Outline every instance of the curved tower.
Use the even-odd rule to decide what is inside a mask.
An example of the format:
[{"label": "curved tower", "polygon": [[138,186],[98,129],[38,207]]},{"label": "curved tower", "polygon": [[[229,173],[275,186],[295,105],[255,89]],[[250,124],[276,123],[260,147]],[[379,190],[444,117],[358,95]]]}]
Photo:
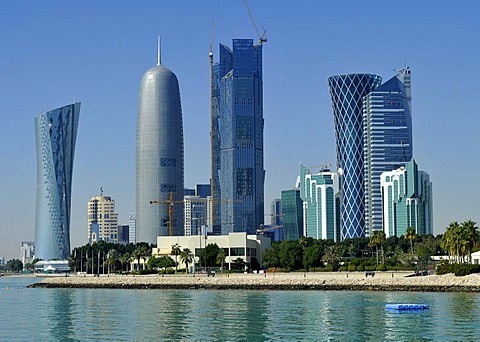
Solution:
[{"label": "curved tower", "polygon": [[183,131],[181,105],[178,81],[174,73],[160,64],[160,52],[158,64],[146,72],[142,77],[139,95],[136,134],[136,242],[157,243],[157,236],[169,236],[169,230],[168,203],[150,204],[150,201],[168,202],[172,192],[174,202],[178,202],[173,206],[173,235],[183,235],[183,194],[184,190]]},{"label": "curved tower", "polygon": [[70,253],[70,227],[71,191],[74,154],[80,108],[80,102],[39,114],[35,119],[35,129],[37,156],[37,197],[36,202],[35,257],[45,260],[62,260],[67,259]]},{"label": "curved tower", "polygon": [[338,167],[341,171],[342,206],[341,215],[341,239],[352,238],[365,236],[364,175],[363,146],[363,98],[381,84],[381,76],[374,74],[344,74],[329,77],[328,82],[331,95],[334,118]]}]

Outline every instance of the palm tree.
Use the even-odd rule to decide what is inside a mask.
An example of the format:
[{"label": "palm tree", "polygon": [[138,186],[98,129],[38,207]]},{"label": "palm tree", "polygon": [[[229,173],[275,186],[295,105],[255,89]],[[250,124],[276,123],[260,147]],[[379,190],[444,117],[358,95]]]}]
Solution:
[{"label": "palm tree", "polygon": [[127,272],[129,271],[129,267],[128,266],[131,260],[130,254],[127,252],[128,253],[124,253],[119,259],[120,262],[122,267],[122,271],[123,271],[123,267],[125,264],[126,268],[125,271]]},{"label": "palm tree", "polygon": [[216,261],[216,262],[221,264],[221,269],[223,274],[223,268],[226,257],[226,254],[224,248],[220,248],[217,254]]},{"label": "palm tree", "polygon": [[467,260],[470,264],[471,262],[471,257],[472,249],[477,245],[479,238],[480,240],[480,235],[478,231],[478,227],[476,226],[476,222],[472,221],[473,220],[464,221],[461,225],[464,237],[465,237],[466,243],[466,252],[468,260]]},{"label": "palm tree", "polygon": [[370,247],[376,246],[377,262],[377,266],[379,262],[378,259],[378,246],[380,246],[382,255],[382,263],[384,264],[385,262],[384,257],[383,246],[386,240],[386,236],[384,232],[382,231],[374,231],[372,237],[371,235],[368,245]]},{"label": "palm tree", "polygon": [[178,243],[174,243],[176,244],[172,245],[171,254],[175,256],[175,264],[176,262],[175,269],[175,274],[177,271],[177,267],[178,265],[177,260],[177,256],[181,254],[181,249]]},{"label": "palm tree", "polygon": [[416,230],[414,227],[408,227],[406,231],[405,238],[406,239],[410,241],[410,249],[412,255],[413,253],[413,241],[415,241],[417,237]]},{"label": "palm tree", "polygon": [[118,251],[117,251],[114,249],[113,249],[109,251],[107,255],[107,259],[106,262],[108,266],[108,274],[110,274],[110,270],[115,271],[115,265],[117,260],[119,256]]},{"label": "palm tree", "polygon": [[132,254],[132,258],[137,260],[137,270],[140,271],[140,259],[143,258],[145,262],[145,260],[149,255],[150,254],[146,246],[142,245],[140,246],[139,246],[134,250]]},{"label": "palm tree", "polygon": [[193,260],[193,254],[189,248],[185,248],[181,251],[180,256],[180,261],[185,264],[186,268],[186,272],[188,273],[188,264],[190,264]]},{"label": "palm tree", "polygon": [[328,246],[327,248],[326,246],[325,254],[323,255],[321,260],[328,265],[332,266],[334,271],[336,271],[341,261],[341,257],[334,246]]}]

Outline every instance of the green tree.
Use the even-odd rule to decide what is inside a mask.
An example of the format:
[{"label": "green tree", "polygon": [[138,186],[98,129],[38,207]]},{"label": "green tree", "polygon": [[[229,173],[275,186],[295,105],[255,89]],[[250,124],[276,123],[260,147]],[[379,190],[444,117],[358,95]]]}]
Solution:
[{"label": "green tree", "polygon": [[175,257],[175,264],[176,262],[175,269],[175,274],[177,271],[177,264],[178,266],[177,258],[181,253],[181,249],[178,243],[175,243],[175,244],[171,246],[171,255],[174,255]]},{"label": "green tree", "polygon": [[116,264],[119,258],[119,254],[117,250],[113,249],[109,251],[107,255],[106,263],[108,267],[108,273],[109,275],[111,271],[115,272],[116,266]]},{"label": "green tree", "polygon": [[320,267],[322,264],[321,258],[322,258],[324,252],[324,248],[318,244],[314,245],[306,248],[304,252],[303,259],[303,265],[306,270],[308,270],[313,267],[315,271],[315,267]]},{"label": "green tree", "polygon": [[274,242],[271,246],[271,247],[266,249],[263,254],[262,258],[264,266],[267,267],[280,267],[280,259],[279,255],[280,247],[280,242]]},{"label": "green tree", "polygon": [[413,241],[415,241],[417,237],[416,231],[414,227],[408,227],[406,231],[405,238],[406,239],[410,242],[410,252],[413,256],[414,249],[413,248]]},{"label": "green tree", "polygon": [[128,272],[129,272],[129,264],[131,261],[132,260],[130,255],[127,251],[126,253],[119,257],[119,260],[121,264],[122,270],[123,271],[125,264],[125,271]]},{"label": "green tree", "polygon": [[23,268],[23,263],[18,259],[12,259],[8,261],[7,260],[6,266],[7,267],[5,267],[7,271],[18,272],[20,272]]},{"label": "green tree", "polygon": [[189,248],[185,248],[181,251],[180,256],[180,261],[185,264],[186,268],[186,272],[188,273],[188,265],[193,262],[194,258],[194,256],[190,249]]},{"label": "green tree", "polygon": [[325,251],[325,254],[323,255],[321,260],[328,265],[332,267],[334,271],[337,271],[339,267],[340,263],[342,259],[335,246],[328,246]]},{"label": "green tree", "polygon": [[378,254],[378,248],[380,245],[382,257],[382,262],[384,265],[385,261],[384,258],[383,245],[385,244],[386,238],[385,233],[382,231],[374,231],[372,236],[370,237],[370,241],[368,245],[370,247],[375,247],[376,249],[377,261],[377,265],[379,265]]},{"label": "green tree", "polygon": [[202,252],[200,256],[200,265],[204,265],[207,267],[217,265],[217,261],[216,263],[218,253],[220,249],[220,247],[215,243],[211,244],[208,244],[204,250],[202,250]]},{"label": "green tree", "polygon": [[217,254],[216,261],[217,263],[221,264],[222,274],[223,272],[224,263],[226,259],[226,254],[224,249],[222,248],[220,248]]},{"label": "green tree", "polygon": [[302,268],[303,264],[303,246],[296,241],[283,241],[280,246],[279,255],[281,267],[282,267],[288,270],[293,270]]},{"label": "green tree", "polygon": [[241,270],[239,271],[245,270],[245,266],[246,264],[243,258],[242,258],[239,257],[234,260],[233,261],[233,268],[236,270]]}]

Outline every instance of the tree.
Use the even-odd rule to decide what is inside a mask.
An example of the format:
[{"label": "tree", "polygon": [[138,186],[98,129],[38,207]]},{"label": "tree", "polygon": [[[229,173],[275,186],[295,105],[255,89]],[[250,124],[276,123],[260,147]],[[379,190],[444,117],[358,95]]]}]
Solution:
[{"label": "tree", "polygon": [[185,248],[181,251],[180,256],[180,261],[185,264],[186,268],[186,272],[188,273],[188,265],[193,262],[194,255],[193,254],[189,248]]},{"label": "tree", "polygon": [[246,266],[245,260],[244,262],[243,258],[237,257],[233,262],[233,268],[240,271],[245,269],[245,264]]},{"label": "tree", "polygon": [[149,252],[147,246],[146,246],[143,244],[137,246],[132,255],[132,259],[133,258],[137,260],[137,269],[139,272],[140,268],[140,259],[143,258],[145,262],[150,253]]},{"label": "tree", "polygon": [[324,250],[321,245],[316,244],[314,245],[306,248],[304,252],[303,259],[303,264],[305,269],[308,270],[312,267],[315,269],[315,267],[320,267],[322,263],[321,259],[323,255],[324,251]]},{"label": "tree", "polygon": [[476,226],[476,222],[472,221],[473,220],[469,220],[462,223],[461,226],[465,243],[464,242],[464,247],[465,253],[467,256],[467,262],[471,264],[471,256],[472,250],[477,244],[480,237],[478,230],[478,227]]},{"label": "tree", "polygon": [[221,267],[223,273],[223,268],[226,257],[226,254],[224,249],[222,248],[220,248],[217,254],[216,262],[220,264],[221,264]]},{"label": "tree", "polygon": [[123,270],[123,265],[126,265],[125,271],[128,272],[129,270],[129,264],[131,261],[131,257],[129,253],[125,253],[119,258],[120,264],[121,262],[122,272]]},{"label": "tree", "polygon": [[410,251],[413,256],[413,241],[415,241],[417,237],[416,231],[414,227],[408,227],[406,231],[405,238],[406,239],[410,241]]},{"label": "tree", "polygon": [[217,264],[216,260],[220,247],[215,243],[211,244],[208,244],[202,252],[200,256],[200,265],[204,265],[206,267],[213,266]]},{"label": "tree", "polygon": [[108,273],[109,275],[112,270],[114,273],[116,266],[115,268],[118,259],[119,257],[119,252],[114,249],[113,249],[108,252],[107,257],[106,263],[108,267]]},{"label": "tree", "polygon": [[178,255],[182,254],[181,253],[181,249],[178,243],[174,243],[176,244],[172,245],[171,251],[171,255],[174,255],[175,257],[175,264],[176,262],[175,268],[175,272],[177,272],[177,264],[178,266],[177,259]]},{"label": "tree", "polygon": [[6,270],[9,271],[16,272],[20,272],[23,268],[23,263],[18,259],[13,259],[6,262]]},{"label": "tree", "polygon": [[382,259],[382,263],[385,264],[385,262],[383,250],[383,244],[384,246],[386,240],[386,236],[384,232],[382,231],[374,231],[372,236],[370,237],[370,241],[368,245],[370,247],[375,247],[376,249],[377,261],[377,265],[379,264],[378,255],[378,248],[380,245],[381,249]]},{"label": "tree", "polygon": [[339,267],[341,260],[342,260],[335,246],[328,246],[325,251],[325,253],[322,258],[321,260],[328,265],[332,267],[334,271],[337,271]]}]

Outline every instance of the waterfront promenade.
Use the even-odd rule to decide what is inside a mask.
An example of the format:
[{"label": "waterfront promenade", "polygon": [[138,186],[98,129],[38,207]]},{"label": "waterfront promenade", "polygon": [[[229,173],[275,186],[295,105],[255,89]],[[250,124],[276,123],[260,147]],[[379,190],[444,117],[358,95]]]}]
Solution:
[{"label": "waterfront promenade", "polygon": [[476,274],[460,277],[449,274],[440,276],[434,275],[418,277],[406,277],[412,272],[376,272],[374,277],[366,277],[364,272],[354,272],[328,273],[320,272],[314,273],[303,273],[235,274],[217,274],[213,277],[208,277],[204,274],[172,275],[147,275],[143,276],[125,275],[101,275],[95,278],[91,275],[48,276],[37,283],[30,286],[34,287],[57,288],[88,288],[143,289],[207,289],[226,290],[230,289],[247,290],[347,290],[370,291],[401,291],[480,292],[480,274]]}]

